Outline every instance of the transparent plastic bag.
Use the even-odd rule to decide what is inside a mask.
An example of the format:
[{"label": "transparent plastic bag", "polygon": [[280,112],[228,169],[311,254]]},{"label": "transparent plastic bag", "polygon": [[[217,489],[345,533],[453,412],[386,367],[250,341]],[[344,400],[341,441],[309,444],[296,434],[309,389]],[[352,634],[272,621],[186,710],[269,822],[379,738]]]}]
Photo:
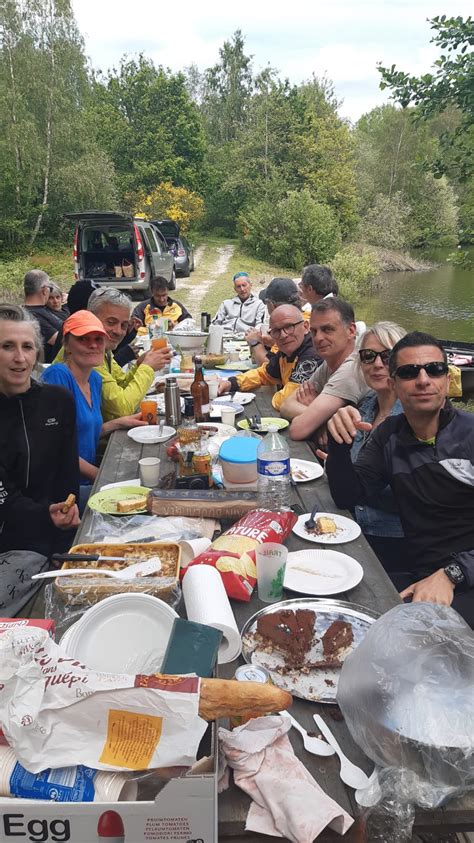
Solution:
[{"label": "transparent plastic bag", "polygon": [[[474,638],[471,629],[453,609],[439,604],[412,603],[397,606],[385,614],[370,628],[362,642],[345,660],[338,686],[337,699],[350,732],[356,742],[378,767],[381,799],[378,811],[396,817],[399,825],[403,816],[411,823],[413,804],[433,809],[452,797],[474,787]],[[371,804],[371,794],[363,791],[368,800],[362,804]]]},{"label": "transparent plastic bag", "polygon": [[103,541],[114,543],[121,543],[155,541],[176,541],[192,539],[207,536],[211,539],[215,529],[215,520],[211,519],[162,517],[146,515],[123,516],[119,518],[114,515],[105,515],[94,511],[88,525],[88,530],[82,534],[82,541],[98,542]]}]

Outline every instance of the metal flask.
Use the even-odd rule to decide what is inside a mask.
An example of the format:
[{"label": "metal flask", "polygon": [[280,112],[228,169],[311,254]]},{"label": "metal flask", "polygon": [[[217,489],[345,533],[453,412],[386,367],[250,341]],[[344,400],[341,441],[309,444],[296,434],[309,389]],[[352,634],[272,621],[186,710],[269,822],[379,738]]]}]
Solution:
[{"label": "metal flask", "polygon": [[165,386],[165,411],[166,423],[176,428],[181,422],[181,411],[180,394],[177,379],[173,377],[167,378]]}]

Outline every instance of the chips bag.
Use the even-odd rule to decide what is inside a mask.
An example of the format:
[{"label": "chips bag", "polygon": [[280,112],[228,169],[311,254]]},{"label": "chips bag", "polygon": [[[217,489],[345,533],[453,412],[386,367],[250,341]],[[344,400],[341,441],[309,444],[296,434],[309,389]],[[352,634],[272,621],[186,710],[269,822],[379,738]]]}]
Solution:
[{"label": "chips bag", "polygon": [[229,597],[244,601],[249,601],[256,582],[255,552],[258,545],[269,542],[282,543],[290,533],[298,517],[291,511],[277,513],[267,510],[259,509],[250,512],[245,515],[213,542],[209,549],[200,554],[188,564],[186,570],[195,565],[205,564],[213,566],[220,572],[226,592]]}]

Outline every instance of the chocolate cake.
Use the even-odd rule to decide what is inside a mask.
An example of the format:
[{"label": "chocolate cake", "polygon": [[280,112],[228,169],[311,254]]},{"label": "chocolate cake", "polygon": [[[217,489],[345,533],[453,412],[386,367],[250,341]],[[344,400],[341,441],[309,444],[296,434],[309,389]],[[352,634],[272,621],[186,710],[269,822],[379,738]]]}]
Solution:
[{"label": "chocolate cake", "polygon": [[304,659],[313,644],[316,615],[314,611],[307,609],[296,609],[295,611],[287,609],[278,611],[260,616],[257,620],[257,633],[263,640],[264,644],[268,645],[273,649],[283,654],[288,665],[293,668],[298,667],[304,663]]},{"label": "chocolate cake", "polygon": [[340,620],[335,620],[328,628],[322,637],[323,651],[325,657],[330,658],[349,647],[353,641],[353,634],[352,625],[348,622]]}]

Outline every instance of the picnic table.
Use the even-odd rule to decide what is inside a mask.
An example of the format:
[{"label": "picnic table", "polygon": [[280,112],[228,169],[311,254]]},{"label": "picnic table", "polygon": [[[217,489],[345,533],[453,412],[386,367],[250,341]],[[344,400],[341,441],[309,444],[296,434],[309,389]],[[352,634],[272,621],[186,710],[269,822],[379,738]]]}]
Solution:
[{"label": "picnic table", "polygon": [[[338,545],[337,549],[347,553],[360,563],[364,571],[363,580],[347,594],[340,594],[336,597],[383,614],[399,602],[399,595],[362,534],[346,545]],[[97,490],[104,484],[137,477],[138,459],[147,456],[159,456],[162,461],[161,474],[166,474],[171,468],[166,452],[167,443],[160,445],[141,445],[131,440],[124,431],[117,431],[110,437],[95,485]],[[355,802],[354,791],[343,784],[339,777],[339,761],[336,755],[324,757],[309,754],[304,749],[300,735],[292,728],[289,737],[296,753],[319,784],[333,799],[353,817],[359,817],[363,811]],[[468,794],[461,798],[452,800],[443,808],[416,811],[414,832],[431,832],[436,833],[474,830],[474,797]],[[317,712],[324,718],[346,754],[369,775],[374,766],[354,742],[344,722],[332,719],[327,705],[302,700],[295,697],[291,712],[307,730],[315,731],[312,715]],[[271,840],[267,837],[245,832],[245,821],[250,802],[249,798],[234,785],[219,796],[219,841],[228,840],[234,843],[243,843],[252,839]],[[318,500],[320,511],[346,514],[336,508],[331,496],[326,476],[311,482],[301,483],[293,487],[293,504],[298,504],[303,512],[310,512]],[[271,404],[273,390],[268,386],[257,391],[255,400],[244,408],[248,417],[258,412],[262,417],[276,415]],[[231,601],[237,624],[240,630],[248,618],[267,605],[259,601],[256,590],[249,603]],[[291,458],[314,459],[314,455],[308,443],[290,441]],[[343,840],[370,841],[370,831],[364,830],[363,823],[359,821],[345,836]],[[27,615],[33,617],[44,617],[43,589],[28,606]],[[285,543],[291,552],[310,546],[305,541],[292,533]],[[241,659],[219,667],[219,675],[223,678],[233,678],[236,667],[245,660]],[[76,536],[76,544],[81,543],[88,530],[91,517],[90,511],[86,511]],[[323,843],[343,839],[328,828],[317,839]],[[285,592],[284,600],[297,596],[292,592]]]}]

